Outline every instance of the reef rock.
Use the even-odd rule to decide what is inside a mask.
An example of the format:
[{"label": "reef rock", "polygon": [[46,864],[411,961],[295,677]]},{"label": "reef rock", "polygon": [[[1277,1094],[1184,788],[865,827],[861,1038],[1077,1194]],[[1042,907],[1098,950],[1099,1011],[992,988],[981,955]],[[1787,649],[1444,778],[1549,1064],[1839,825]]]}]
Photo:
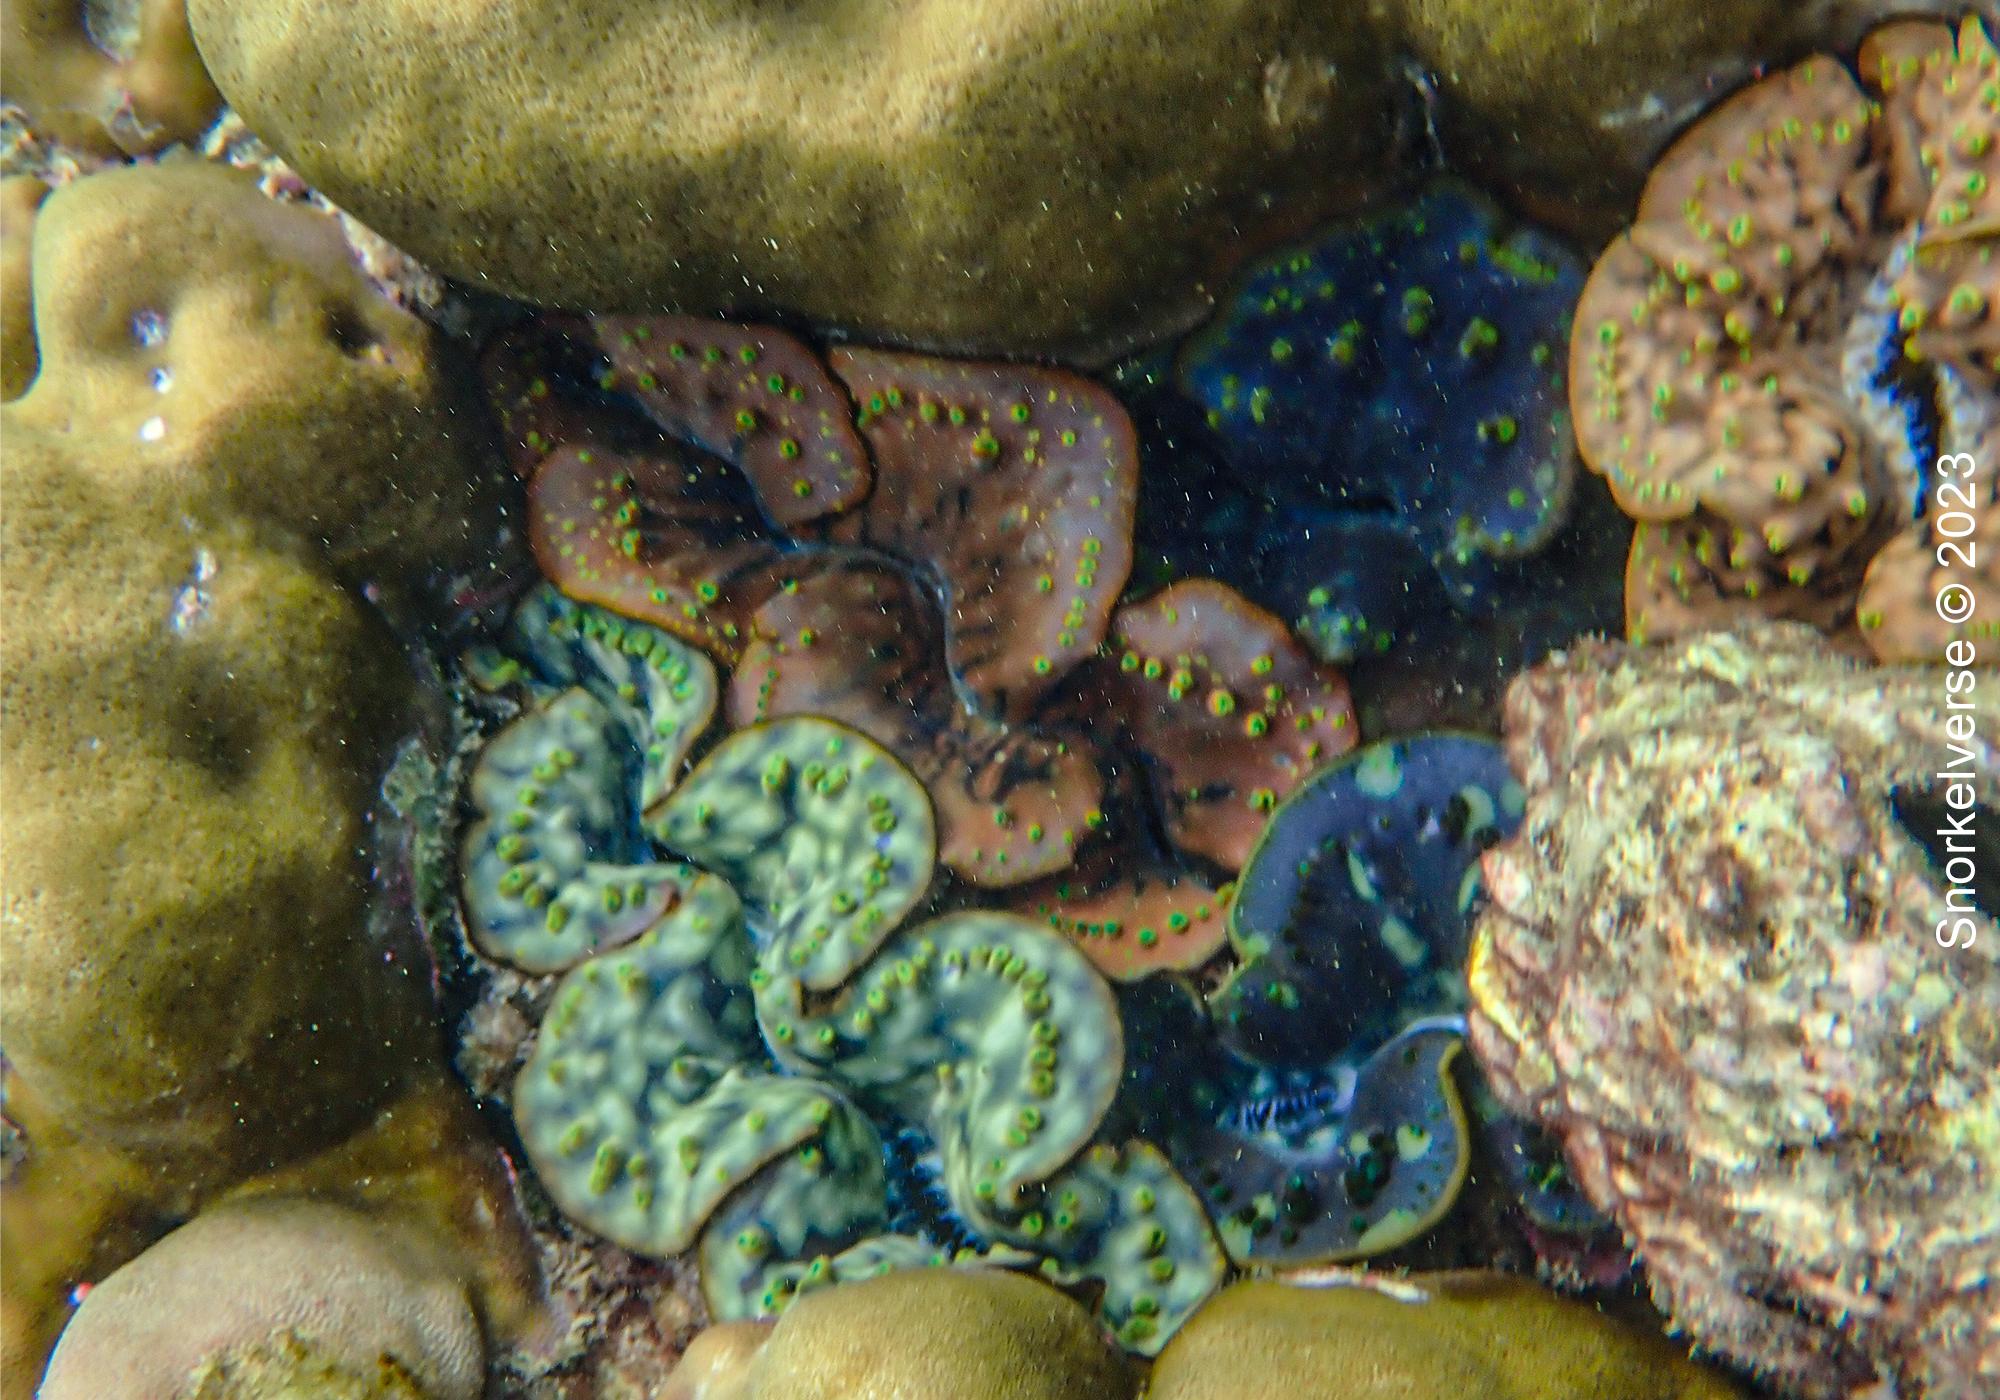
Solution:
[{"label": "reef rock", "polygon": [[1478,925],[1470,961],[1472,1043],[1504,1101],[1557,1136],[1586,1195],[1619,1223],[1645,1267],[1655,1299],[1694,1342],[1754,1370],[1789,1396],[1838,1397],[1882,1376],[1907,1400],[1991,1394],[2000,1384],[2000,1189],[2000,926],[1994,915],[2000,864],[2000,683],[1974,671],[1868,667],[1835,657],[1809,628],[1792,624],[1696,636],[1662,649],[1589,643],[1517,680],[1507,702],[1508,753],[1530,796],[1521,833],[1483,859],[1491,906]]},{"label": "reef rock", "polygon": [[607,309],[742,314],[781,311],[873,336],[959,350],[1106,350],[1198,316],[1203,283],[1243,222],[1273,207],[1346,202],[1393,147],[1386,62],[1357,7],[1268,0],[1165,0],[1106,8],[1059,0],[925,0],[913,5],[690,3],[374,0],[329,9],[310,0],[197,0],[188,7],[202,54],[230,103],[318,189],[439,270],[537,302]]}]

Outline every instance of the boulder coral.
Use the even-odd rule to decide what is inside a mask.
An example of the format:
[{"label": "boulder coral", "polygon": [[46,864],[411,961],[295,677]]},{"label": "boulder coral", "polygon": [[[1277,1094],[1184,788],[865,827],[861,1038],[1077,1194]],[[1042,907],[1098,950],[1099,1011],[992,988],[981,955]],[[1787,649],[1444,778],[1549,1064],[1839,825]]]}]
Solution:
[{"label": "boulder coral", "polygon": [[[1947,480],[1944,463],[1969,460],[1990,477],[2000,437],[2000,269],[1993,235],[2000,212],[2000,53],[1977,17],[1958,29],[1904,21],[1875,30],[1861,49],[1855,74],[1825,55],[1768,77],[1725,101],[1678,140],[1652,171],[1633,226],[1606,249],[1582,292],[1571,345],[1570,391],[1582,454],[1639,523],[1627,571],[1626,622],[1634,638],[1678,636],[1747,615],[1800,619],[1861,640],[1882,659],[1938,658],[1949,639],[1977,637],[1995,625],[1992,614],[1941,627],[1920,561],[1951,540],[1994,531],[1991,482]],[[1990,602],[2000,595],[2000,554],[1967,552],[1961,576]]]},{"label": "boulder coral", "polygon": [[1834,656],[1808,627],[1769,624],[1646,648],[1590,642],[1517,680],[1508,697],[1507,750],[1529,796],[1520,833],[1483,858],[1490,905],[1478,923],[1469,965],[1472,1043],[1503,1102],[1557,1137],[1582,1192],[1622,1228],[1662,1309],[1695,1344],[1757,1373],[1783,1395],[1828,1400],[1881,1379],[1909,1400],[1991,1394],[2000,1382],[2000,1028],[2000,929],[1993,877],[2000,804],[2000,696],[1988,674],[1953,689],[1929,666],[1871,667]]},{"label": "boulder coral", "polygon": [[1131,1400],[1137,1390],[1137,1373],[1096,1333],[1088,1313],[1053,1287],[1020,1276],[993,1270],[917,1270],[827,1289],[805,1298],[774,1324],[726,1324],[696,1338],[665,1388],[661,1400],[891,1400],[950,1396],[965,1400]]},{"label": "boulder coral", "polygon": [[1378,37],[1354,7],[1279,0],[1159,0],[1108,8],[1060,0],[933,0],[902,6],[704,0],[692,5],[371,0],[328,11],[310,0],[195,0],[189,8],[201,52],[233,107],[319,190],[439,270],[545,305],[741,316],[786,312],[820,325],[939,349],[1024,352],[1110,348],[1198,317],[1212,264],[1265,209],[1347,201],[1374,182],[1392,143],[1389,69]]},{"label": "boulder coral", "polygon": [[[247,177],[188,161],[98,174],[47,197],[32,228],[32,323],[40,366],[26,392],[0,409],[5,499],[0,702],[8,808],[0,914],[8,1115],[27,1141],[6,1193],[5,1343],[9,1382],[32,1377],[70,1287],[116,1265],[152,1233],[247,1178],[318,1162],[318,1186],[411,1192],[425,1218],[490,1216],[492,1255],[507,1254],[505,1185],[432,1060],[423,949],[371,919],[369,811],[390,741],[412,721],[410,672],[364,591],[395,604],[421,570],[465,555],[478,526],[481,488],[424,327],[371,292],[322,219],[263,201]],[[435,1141],[397,1135],[421,1122]]]},{"label": "boulder coral", "polygon": [[1563,1298],[1527,1281],[1495,1274],[1460,1273],[1382,1280],[1344,1274],[1333,1287],[1304,1287],[1281,1282],[1245,1282],[1217,1294],[1158,1359],[1147,1392],[1148,1400],[1440,1400],[1475,1395],[1487,1400],[1538,1400],[1542,1397],[1596,1396],[1597,1400],[1727,1400],[1738,1393],[1727,1381],[1689,1360],[1680,1347],[1604,1316],[1586,1303]]},{"label": "boulder coral", "polygon": [[420,1400],[477,1400],[484,1382],[483,1339],[472,1303],[449,1265],[425,1256],[425,1240],[389,1231],[352,1208],[291,1199],[252,1198],[206,1211],[92,1288],[61,1338],[38,1394],[40,1400],[178,1400],[270,1396],[281,1378],[297,1386],[310,1379],[322,1394],[343,1392]]},{"label": "boulder coral", "polygon": [[1810,49],[1852,45],[1866,24],[1887,14],[1953,15],[1979,7],[1954,0],[1716,0],[1693,6],[1670,0],[1631,0],[1611,6],[1595,0],[1390,0],[1391,26],[1436,83],[1438,132],[1452,161],[1556,227],[1596,240],[1615,232],[1660,150],[1701,106],[1772,65],[1791,63]]}]

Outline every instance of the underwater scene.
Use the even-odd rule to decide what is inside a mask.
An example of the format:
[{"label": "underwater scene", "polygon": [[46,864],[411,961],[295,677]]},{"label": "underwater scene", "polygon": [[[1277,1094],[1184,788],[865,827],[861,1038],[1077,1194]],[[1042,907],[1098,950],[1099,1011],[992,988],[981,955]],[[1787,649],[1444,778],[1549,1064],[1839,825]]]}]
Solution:
[{"label": "underwater scene", "polygon": [[2000,7],[1980,0],[0,0],[0,1400],[2000,1400]]}]

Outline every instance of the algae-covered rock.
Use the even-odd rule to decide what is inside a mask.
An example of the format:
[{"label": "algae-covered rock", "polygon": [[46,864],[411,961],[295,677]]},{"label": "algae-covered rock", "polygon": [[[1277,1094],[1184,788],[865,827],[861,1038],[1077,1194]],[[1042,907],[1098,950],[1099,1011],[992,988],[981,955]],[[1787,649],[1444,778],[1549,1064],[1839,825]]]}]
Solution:
[{"label": "algae-covered rock", "polygon": [[[189,161],[92,176],[46,198],[34,222],[30,274],[38,372],[26,394],[0,408],[4,633],[0,633],[0,781],[6,793],[0,920],[8,1114],[27,1142],[5,1202],[5,1388],[31,1383],[71,1283],[100,1276],[174,1219],[244,1178],[423,1120],[410,1096],[443,1094],[424,1017],[429,978],[418,947],[370,934],[371,804],[390,743],[410,724],[411,679],[399,648],[360,590],[393,601],[416,570],[462,557],[478,521],[474,461],[461,447],[426,329],[373,293],[319,216],[266,202],[247,178]],[[491,1167],[444,1096],[429,1135],[396,1141],[469,1181]],[[395,1155],[328,1167],[345,1181],[387,1183],[404,1165]],[[499,1207],[482,1203],[491,1239]]]},{"label": "algae-covered rock", "polygon": [[1246,1282],[1222,1291],[1189,1322],[1162,1354],[1153,1373],[1148,1400],[1458,1400],[1727,1400],[1738,1393],[1732,1385],[1688,1359],[1681,1346],[1608,1319],[1586,1303],[1565,1299],[1527,1281],[1487,1274],[1418,1276],[1392,1289],[1360,1286],[1308,1288],[1272,1282]]},{"label": "algae-covered rock", "polygon": [[1136,1379],[1123,1359],[1105,1343],[1084,1309],[1048,1284],[997,1270],[931,1269],[906,1271],[806,1294],[772,1326],[761,1344],[746,1324],[731,1324],[698,1338],[665,1390],[665,1400],[971,1400],[1127,1400],[1135,1394]]},{"label": "algae-covered rock", "polygon": [[1364,5],[1274,0],[1156,0],[1105,7],[1064,0],[926,0],[905,6],[705,0],[673,5],[597,0],[554,6],[523,0],[375,0],[330,8],[309,0],[194,0],[189,9],[201,50],[224,93],[255,129],[328,196],[439,269],[532,300],[604,310],[785,311],[857,331],[951,348],[1027,351],[1103,346],[1189,319],[1239,223],[1273,207],[1349,198],[1392,149],[1387,69]]}]

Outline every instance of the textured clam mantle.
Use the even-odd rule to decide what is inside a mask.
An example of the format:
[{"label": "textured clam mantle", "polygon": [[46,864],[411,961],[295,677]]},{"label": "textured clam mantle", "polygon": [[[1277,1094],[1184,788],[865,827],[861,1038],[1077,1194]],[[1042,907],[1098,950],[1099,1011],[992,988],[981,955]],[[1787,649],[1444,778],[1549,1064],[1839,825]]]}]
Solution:
[{"label": "textured clam mantle", "polygon": [[[2000,1383],[2000,1026],[2000,932],[1988,911],[1973,913],[1976,943],[1945,950],[1933,938],[1947,896],[1939,866],[1911,834],[1935,830],[1948,792],[1933,776],[1953,761],[1941,669],[1864,667],[1831,657],[1815,632],[1791,626],[1695,637],[1664,649],[1587,644],[1516,681],[1507,704],[1509,755],[1531,796],[1521,834],[1484,858],[1492,906],[1478,926],[1471,961],[1473,1045],[1507,1104],[1551,1128],[1592,1201],[1615,1216],[1644,1262],[1656,1299],[1690,1338],[1768,1376],[1786,1395],[1841,1396],[1872,1371],[1894,1378],[1902,1396],[1971,1396]],[[1959,769],[1976,794],[1987,865],[1999,803],[2000,678],[1980,676]],[[1932,807],[1910,799],[1928,783]]]}]

